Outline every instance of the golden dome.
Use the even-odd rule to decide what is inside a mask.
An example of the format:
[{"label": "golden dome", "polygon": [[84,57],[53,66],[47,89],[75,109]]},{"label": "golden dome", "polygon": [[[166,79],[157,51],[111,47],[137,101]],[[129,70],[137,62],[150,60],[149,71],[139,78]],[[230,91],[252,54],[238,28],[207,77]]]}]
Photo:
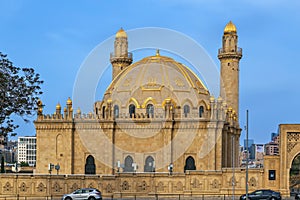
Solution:
[{"label": "golden dome", "polygon": [[57,110],[61,109],[61,105],[58,103],[56,106],[56,108]]},{"label": "golden dome", "polygon": [[77,114],[81,114],[81,111],[79,107],[77,110]]},{"label": "golden dome", "polygon": [[231,32],[236,33],[237,31],[236,26],[230,21],[225,27],[224,29],[224,33],[233,33]]},{"label": "golden dome", "polygon": [[72,99],[71,101],[70,97],[68,97],[67,104],[68,105],[72,105]]},{"label": "golden dome", "polygon": [[38,99],[37,104],[38,106],[42,106],[43,105],[41,99]]},{"label": "golden dome", "polygon": [[116,34],[116,38],[126,37],[127,39],[127,35],[125,31],[121,28]]},{"label": "golden dome", "polygon": [[[126,91],[134,88],[135,87],[140,88],[143,90],[155,90],[160,91],[162,87],[166,86],[176,91],[188,90],[191,88],[197,89],[199,94],[209,94],[208,90],[201,80],[186,66],[181,63],[177,62],[172,58],[160,55],[158,56],[156,55],[147,57],[129,66],[124,70],[115,78],[106,91],[106,93],[110,93],[113,91]],[[143,73],[143,78],[138,78],[142,75]],[[132,77],[136,77],[133,81]],[[112,97],[106,98],[108,99]]]}]

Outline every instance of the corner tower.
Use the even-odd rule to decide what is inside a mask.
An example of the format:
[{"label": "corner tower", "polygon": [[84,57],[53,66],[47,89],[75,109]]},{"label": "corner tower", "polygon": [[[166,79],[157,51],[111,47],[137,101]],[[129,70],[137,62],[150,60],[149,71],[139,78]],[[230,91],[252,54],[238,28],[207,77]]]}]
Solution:
[{"label": "corner tower", "polygon": [[238,47],[238,39],[236,26],[230,21],[225,27],[222,42],[222,48],[219,49],[218,53],[218,57],[221,63],[220,96],[224,99],[227,104],[227,106],[232,108],[236,113],[239,117],[239,62],[242,57],[242,49]]},{"label": "corner tower", "polygon": [[125,31],[121,28],[116,34],[114,45],[114,51],[110,56],[110,61],[113,67],[112,77],[113,79],[123,70],[132,63],[132,53],[128,53],[128,44],[127,35]]}]

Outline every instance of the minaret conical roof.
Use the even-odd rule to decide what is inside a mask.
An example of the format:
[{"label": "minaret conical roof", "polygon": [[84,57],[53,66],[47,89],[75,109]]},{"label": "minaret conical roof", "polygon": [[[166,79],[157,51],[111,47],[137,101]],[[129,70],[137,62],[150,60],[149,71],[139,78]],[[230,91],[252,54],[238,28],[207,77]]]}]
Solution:
[{"label": "minaret conical roof", "polygon": [[125,31],[121,28],[120,29],[116,34],[116,38],[126,37],[127,39],[127,35]]},{"label": "minaret conical roof", "polygon": [[224,33],[229,33],[233,32],[236,33],[237,31],[236,27],[232,22],[231,20],[225,27],[224,29]]}]

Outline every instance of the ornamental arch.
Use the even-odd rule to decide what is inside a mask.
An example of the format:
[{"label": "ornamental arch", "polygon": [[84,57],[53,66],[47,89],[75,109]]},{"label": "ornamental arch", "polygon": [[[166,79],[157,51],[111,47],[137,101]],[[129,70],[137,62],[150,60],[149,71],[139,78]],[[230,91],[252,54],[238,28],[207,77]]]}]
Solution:
[{"label": "ornamental arch", "polygon": [[279,149],[280,159],[280,163],[278,171],[278,173],[280,181],[280,188],[284,189],[285,190],[283,191],[288,193],[298,188],[299,190],[299,183],[300,185],[299,177],[300,171],[300,166],[297,167],[298,171],[296,174],[295,171],[296,167],[294,166],[296,162],[300,161],[300,124],[282,124],[280,125],[279,126],[280,144]]}]

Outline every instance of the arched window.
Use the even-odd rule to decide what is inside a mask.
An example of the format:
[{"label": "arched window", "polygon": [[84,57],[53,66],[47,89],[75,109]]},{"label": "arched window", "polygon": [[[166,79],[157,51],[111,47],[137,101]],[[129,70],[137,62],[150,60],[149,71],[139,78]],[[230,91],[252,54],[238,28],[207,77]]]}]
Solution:
[{"label": "arched window", "polygon": [[148,119],[149,117],[153,118],[154,116],[154,106],[152,104],[148,104],[146,108],[146,112]]},{"label": "arched window", "polygon": [[119,118],[119,106],[118,105],[114,105],[114,116],[115,118]]},{"label": "arched window", "polygon": [[190,112],[190,108],[189,105],[184,105],[184,116],[187,117],[187,116]]},{"label": "arched window", "polygon": [[86,158],[85,170],[85,174],[95,174],[96,172],[94,160],[94,157],[90,155]]},{"label": "arched window", "polygon": [[132,157],[128,155],[125,159],[124,170],[122,171],[127,172],[134,172],[134,169],[132,165],[133,163],[133,158]]},{"label": "arched window", "polygon": [[148,156],[145,161],[144,172],[154,172],[155,170],[155,164],[154,160],[152,156]]},{"label": "arched window", "polygon": [[134,104],[130,104],[129,107],[129,113],[131,119],[133,115],[134,118],[135,116],[135,105]]},{"label": "arched window", "polygon": [[104,120],[105,116],[105,111],[106,107],[104,105],[102,108],[102,117]]},{"label": "arched window", "polygon": [[201,106],[199,108],[199,116],[200,118],[204,117],[204,108],[205,107]]},{"label": "arched window", "polygon": [[196,170],[195,161],[193,157],[191,156],[189,156],[186,160],[184,168],[184,171],[189,170]]}]

